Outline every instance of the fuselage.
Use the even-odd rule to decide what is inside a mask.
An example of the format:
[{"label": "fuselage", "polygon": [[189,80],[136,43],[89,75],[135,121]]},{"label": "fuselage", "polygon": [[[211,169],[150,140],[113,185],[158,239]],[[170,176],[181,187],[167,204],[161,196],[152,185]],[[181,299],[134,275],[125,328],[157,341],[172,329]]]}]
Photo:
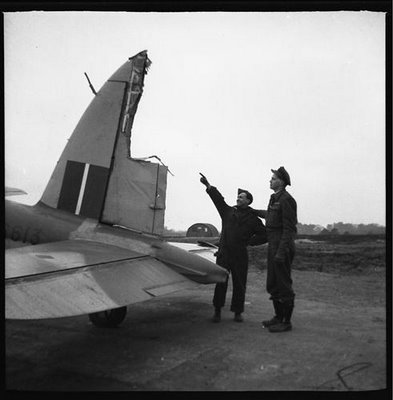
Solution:
[{"label": "fuselage", "polygon": [[21,204],[10,200],[5,200],[5,221],[6,239],[10,239],[15,243],[15,247],[29,244],[33,245],[68,240],[88,240],[113,245],[156,258],[162,261],[178,272],[199,283],[210,283],[225,280],[227,275],[226,271],[209,261],[203,258],[166,243],[161,237],[137,232],[124,227],[107,225],[100,223],[96,220],[79,216],[65,211],[52,208],[40,202],[33,206]]},{"label": "fuselage", "polygon": [[136,232],[128,229],[102,224],[93,219],[80,216],[64,211],[58,209],[54,209],[40,202],[33,206],[21,204],[10,200],[5,200],[5,220],[6,238],[16,242],[21,242],[21,246],[26,243],[33,245],[71,239],[82,238],[94,240],[97,235],[112,235],[120,246],[122,237],[135,240],[142,237],[144,242],[160,240],[158,236],[148,235]]}]

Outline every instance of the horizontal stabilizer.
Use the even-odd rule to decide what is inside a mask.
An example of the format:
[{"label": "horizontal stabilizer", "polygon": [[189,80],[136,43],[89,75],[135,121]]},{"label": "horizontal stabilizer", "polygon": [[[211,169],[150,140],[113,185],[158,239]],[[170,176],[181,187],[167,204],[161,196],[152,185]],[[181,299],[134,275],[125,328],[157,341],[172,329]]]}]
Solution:
[{"label": "horizontal stabilizer", "polygon": [[218,246],[217,245],[210,242],[199,240],[197,241],[198,245],[202,246],[209,247],[213,248],[218,249]]},{"label": "horizontal stabilizer", "polygon": [[72,240],[6,250],[6,319],[34,319],[64,317],[92,313],[111,309],[146,300],[156,296],[195,286],[196,284],[154,258],[115,246],[96,242],[80,240]]},{"label": "horizontal stabilizer", "polygon": [[198,255],[199,256],[204,258],[214,263],[216,262],[215,252],[217,251],[217,248],[209,246],[204,246],[197,244],[192,243],[172,242],[168,242],[169,244],[173,246]]}]

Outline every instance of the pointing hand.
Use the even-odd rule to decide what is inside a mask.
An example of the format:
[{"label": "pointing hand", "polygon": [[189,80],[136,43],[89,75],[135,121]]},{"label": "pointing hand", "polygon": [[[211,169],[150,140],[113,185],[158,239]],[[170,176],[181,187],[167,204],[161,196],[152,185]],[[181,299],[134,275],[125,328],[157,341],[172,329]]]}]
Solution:
[{"label": "pointing hand", "polygon": [[200,182],[206,186],[209,186],[209,183],[206,177],[201,173],[198,173],[201,175]]}]

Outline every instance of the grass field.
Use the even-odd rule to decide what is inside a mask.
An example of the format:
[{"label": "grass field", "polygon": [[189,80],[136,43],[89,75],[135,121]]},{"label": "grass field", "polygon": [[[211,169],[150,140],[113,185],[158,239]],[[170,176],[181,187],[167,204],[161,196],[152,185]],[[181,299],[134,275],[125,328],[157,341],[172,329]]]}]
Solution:
[{"label": "grass field", "polygon": [[[292,269],[325,272],[352,274],[377,272],[384,272],[386,265],[386,245],[384,236],[374,235],[329,235],[325,236],[302,236],[297,239],[296,244],[296,253]],[[253,247],[249,247],[250,265],[253,265],[259,269],[266,269],[267,245]]]},{"label": "grass field", "polygon": [[[318,236],[299,237],[296,242],[296,253],[292,267],[293,287],[298,300],[323,302],[341,307],[347,307],[351,306],[367,320],[373,321],[374,316],[372,307],[386,307],[386,291],[388,279],[386,268],[386,244],[383,236],[357,235],[350,236],[338,235],[324,237]],[[267,264],[266,260],[267,254],[267,245],[249,247],[250,271],[255,270],[265,275]],[[265,281],[261,284],[265,286]]]}]

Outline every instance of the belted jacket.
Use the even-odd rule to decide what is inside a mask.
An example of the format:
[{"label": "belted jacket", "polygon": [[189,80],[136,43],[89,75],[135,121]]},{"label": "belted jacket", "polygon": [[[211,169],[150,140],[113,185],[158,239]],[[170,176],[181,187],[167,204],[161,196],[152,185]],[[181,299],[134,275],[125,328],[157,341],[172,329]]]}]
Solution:
[{"label": "belted jacket", "polygon": [[244,208],[240,208],[236,206],[229,206],[225,201],[223,197],[216,187],[212,186],[206,190],[208,193],[221,217],[222,223],[222,228],[219,245],[220,251],[227,249],[237,250],[235,249],[244,249],[249,245],[253,246],[262,244],[267,242],[266,228],[262,222],[257,216],[251,207]]},{"label": "belted jacket", "polygon": [[258,210],[257,212],[258,216],[265,218],[266,224],[266,229],[270,238],[277,237],[276,232],[278,235],[280,242],[277,252],[276,257],[281,259],[284,258],[284,254],[289,245],[294,239],[297,233],[297,205],[295,199],[284,189],[281,191],[271,195],[271,196],[267,210]]}]

